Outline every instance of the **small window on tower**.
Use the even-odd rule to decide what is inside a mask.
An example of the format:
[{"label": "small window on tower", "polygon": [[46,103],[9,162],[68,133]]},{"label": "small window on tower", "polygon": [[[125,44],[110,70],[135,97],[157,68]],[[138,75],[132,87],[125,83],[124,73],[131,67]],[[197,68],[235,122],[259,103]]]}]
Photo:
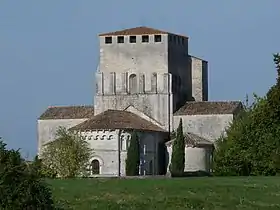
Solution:
[{"label": "small window on tower", "polygon": [[161,42],[161,35],[155,35],[154,39],[156,43],[157,42]]},{"label": "small window on tower", "polygon": [[129,39],[130,43],[136,43],[136,36],[130,36]]},{"label": "small window on tower", "polygon": [[105,37],[105,44],[111,44],[112,42],[112,37]]},{"label": "small window on tower", "polygon": [[142,38],[142,42],[147,43],[149,42],[149,36],[147,35],[143,35]]},{"label": "small window on tower", "polygon": [[117,38],[117,42],[120,43],[124,43],[124,36],[118,36]]}]

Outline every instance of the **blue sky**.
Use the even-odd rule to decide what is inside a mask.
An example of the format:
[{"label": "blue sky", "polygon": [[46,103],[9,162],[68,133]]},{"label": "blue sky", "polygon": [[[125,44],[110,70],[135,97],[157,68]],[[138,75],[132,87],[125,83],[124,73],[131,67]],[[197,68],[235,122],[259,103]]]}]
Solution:
[{"label": "blue sky", "polygon": [[115,1],[84,0],[80,1],[74,0],[45,1],[29,0],[22,1],[0,0],[0,134],[5,140],[9,148],[20,148],[24,157],[31,157],[35,155],[37,146],[36,137],[36,119],[50,105],[65,105],[88,104],[93,103],[94,74],[98,63],[98,33],[106,32],[143,25],[189,36],[190,54],[204,58],[209,61],[209,92],[210,100],[244,100],[246,94],[256,93],[262,96],[275,81],[276,73],[272,60],[272,53],[280,51],[280,29],[278,25],[280,17],[280,0],[261,1],[251,0],[238,0],[230,1],[206,0],[138,1],[119,0]]}]

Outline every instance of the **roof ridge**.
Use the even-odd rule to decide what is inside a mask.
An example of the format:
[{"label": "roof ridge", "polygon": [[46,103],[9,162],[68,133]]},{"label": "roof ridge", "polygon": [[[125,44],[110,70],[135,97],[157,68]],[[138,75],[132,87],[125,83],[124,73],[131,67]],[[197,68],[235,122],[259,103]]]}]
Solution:
[{"label": "roof ridge", "polygon": [[188,38],[187,36],[183,35],[181,35],[173,33],[158,29],[150,27],[144,26],[136,26],[138,27],[126,28],[119,30],[117,30],[112,32],[100,33],[99,36],[107,36],[124,35],[137,35],[154,34],[168,34],[175,35],[183,37]]}]

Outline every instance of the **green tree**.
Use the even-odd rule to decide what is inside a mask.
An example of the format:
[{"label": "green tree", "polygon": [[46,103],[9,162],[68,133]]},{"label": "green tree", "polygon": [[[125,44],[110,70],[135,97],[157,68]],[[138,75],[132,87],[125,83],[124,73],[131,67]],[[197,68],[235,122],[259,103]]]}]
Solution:
[{"label": "green tree", "polygon": [[92,157],[93,153],[92,149],[90,149],[89,143],[80,135],[72,131],[67,130],[66,128],[60,127],[57,131],[55,140],[45,145],[41,156],[43,163],[44,167],[46,167],[50,169],[61,177],[67,178],[74,177],[85,174],[86,173],[90,158]]},{"label": "green tree", "polygon": [[6,144],[0,141],[0,196],[0,209],[50,209],[50,210],[55,208],[51,192],[47,185],[42,181],[40,176],[35,172],[29,168],[24,160],[20,156],[19,150],[6,150]]},{"label": "green tree", "polygon": [[172,176],[183,176],[185,164],[185,144],[183,130],[182,123],[182,119],[180,119],[180,122],[178,128],[177,127],[176,137],[172,145],[172,154],[171,158],[170,171]]},{"label": "green tree", "polygon": [[139,175],[140,156],[140,145],[138,136],[136,131],[133,131],[132,134],[129,147],[128,147],[126,163],[126,175],[129,176],[135,176]]},{"label": "green tree", "polygon": [[217,147],[214,156],[214,172],[218,175],[277,175],[280,171],[280,65],[279,67],[280,58],[278,54],[274,54],[274,60],[277,71],[277,83],[271,87],[265,97],[255,97],[255,100],[251,106],[246,108],[232,123],[226,132],[225,136],[220,138],[217,142]]}]

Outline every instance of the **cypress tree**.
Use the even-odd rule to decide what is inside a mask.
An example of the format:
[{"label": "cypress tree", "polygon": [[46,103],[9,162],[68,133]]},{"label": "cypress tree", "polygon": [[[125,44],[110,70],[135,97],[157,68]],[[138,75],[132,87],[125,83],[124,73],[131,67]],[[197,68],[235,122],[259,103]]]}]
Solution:
[{"label": "cypress tree", "polygon": [[136,131],[133,131],[131,138],[129,147],[127,152],[126,167],[126,175],[129,176],[135,176],[139,175],[140,156],[140,150],[139,139],[137,134]]},{"label": "cypress tree", "polygon": [[185,164],[185,143],[184,139],[182,123],[182,119],[180,119],[180,122],[178,127],[177,129],[175,142],[174,140],[172,147],[172,152],[170,170],[171,174],[173,177],[176,176],[183,176]]}]

